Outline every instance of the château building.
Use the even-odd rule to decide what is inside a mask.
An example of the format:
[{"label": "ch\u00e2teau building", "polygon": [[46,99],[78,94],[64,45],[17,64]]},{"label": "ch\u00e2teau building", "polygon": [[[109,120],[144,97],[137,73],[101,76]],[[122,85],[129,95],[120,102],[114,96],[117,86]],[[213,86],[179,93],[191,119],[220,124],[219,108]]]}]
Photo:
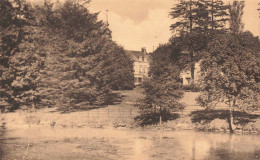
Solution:
[{"label": "ch\u00e2teau building", "polygon": [[141,51],[138,51],[126,50],[126,53],[133,59],[134,63],[134,77],[135,85],[140,85],[147,77],[148,79],[149,65],[149,55],[146,51],[146,48],[142,48]]}]

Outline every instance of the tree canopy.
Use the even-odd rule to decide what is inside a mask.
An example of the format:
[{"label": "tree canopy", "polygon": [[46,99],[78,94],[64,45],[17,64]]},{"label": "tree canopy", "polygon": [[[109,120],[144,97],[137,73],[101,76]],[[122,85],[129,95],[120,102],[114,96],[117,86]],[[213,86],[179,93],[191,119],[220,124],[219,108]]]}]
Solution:
[{"label": "tree canopy", "polygon": [[98,13],[90,13],[85,2],[67,0],[63,3],[44,1],[44,4],[32,6],[21,0],[15,1],[4,0],[0,2],[1,12],[1,43],[1,107],[6,109],[7,106],[12,109],[19,108],[24,105],[30,108],[38,108],[46,106],[50,107],[55,106],[65,109],[85,107],[89,105],[100,105],[107,102],[111,89],[132,89],[134,85],[133,70],[133,63],[130,58],[125,53],[124,49],[114,42],[111,38],[111,32],[106,23],[98,20]]},{"label": "tree canopy", "polygon": [[206,48],[208,40],[209,42],[215,34],[221,32],[226,32],[225,25],[228,20],[227,15],[229,14],[227,13],[228,5],[223,4],[223,1],[207,0],[179,0],[173,7],[169,15],[173,18],[173,23],[170,27],[173,32],[174,36],[181,37],[183,45],[183,53],[188,53],[188,56],[182,61],[190,66],[192,80],[194,80],[194,76],[195,64],[202,56],[199,52]]},{"label": "tree canopy", "polygon": [[137,105],[139,107],[140,115],[136,117],[136,120],[142,125],[154,124],[171,119],[171,115],[172,111],[182,110],[184,106],[177,101],[182,97],[183,93],[180,88],[181,85],[179,77],[179,69],[178,65],[179,49],[177,44],[173,46],[169,44],[159,46],[150,56],[151,56],[150,72],[149,73],[151,77],[143,84],[145,97],[138,102]]},{"label": "tree canopy", "polygon": [[244,27],[244,24],[242,22],[242,18],[244,11],[243,13],[244,5],[245,7],[244,1],[233,1],[232,5],[230,5],[229,10],[230,20],[229,18],[230,32],[233,34],[237,34],[242,32]]},{"label": "tree canopy", "polygon": [[229,107],[230,113],[229,123],[230,125],[230,131],[233,132],[233,117],[232,113],[234,109],[245,110],[243,111],[254,110],[259,109],[260,97],[260,85],[259,81],[260,61],[260,42],[258,38],[253,36],[250,32],[247,32],[235,35],[231,34],[219,35],[211,42],[209,44],[204,54],[206,55],[201,64],[201,87],[202,91],[200,96],[198,98],[198,103],[202,106],[208,108],[213,108],[220,102],[225,103]]}]

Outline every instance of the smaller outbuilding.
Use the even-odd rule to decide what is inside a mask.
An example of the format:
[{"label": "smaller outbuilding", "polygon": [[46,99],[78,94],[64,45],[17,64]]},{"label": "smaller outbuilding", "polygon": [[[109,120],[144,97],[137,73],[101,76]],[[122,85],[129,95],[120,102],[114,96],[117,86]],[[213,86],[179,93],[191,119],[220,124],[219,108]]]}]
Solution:
[{"label": "smaller outbuilding", "polygon": [[[184,69],[180,72],[180,76],[182,83],[183,86],[187,86],[191,84],[192,83],[191,72],[190,68],[188,69]],[[194,78],[194,82],[195,84],[199,82],[198,81],[200,76],[200,62],[196,62],[198,63],[195,63]]]}]

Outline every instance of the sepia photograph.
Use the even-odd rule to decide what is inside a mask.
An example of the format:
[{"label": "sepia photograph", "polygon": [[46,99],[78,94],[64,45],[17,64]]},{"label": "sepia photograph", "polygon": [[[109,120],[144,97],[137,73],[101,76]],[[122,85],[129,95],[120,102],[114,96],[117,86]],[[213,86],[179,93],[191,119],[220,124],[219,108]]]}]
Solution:
[{"label": "sepia photograph", "polygon": [[0,0],[0,160],[260,160],[260,0]]}]

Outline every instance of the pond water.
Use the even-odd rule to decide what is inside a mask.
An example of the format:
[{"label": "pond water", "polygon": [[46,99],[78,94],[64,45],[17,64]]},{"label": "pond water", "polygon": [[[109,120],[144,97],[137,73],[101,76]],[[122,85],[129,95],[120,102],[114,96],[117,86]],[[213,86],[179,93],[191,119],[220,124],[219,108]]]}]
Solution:
[{"label": "pond water", "polygon": [[8,130],[2,130],[0,136],[0,154],[1,160],[26,159],[44,159],[53,160],[60,159],[64,160],[68,159],[95,160],[115,160],[156,160],[160,159],[167,160],[252,160],[260,160],[260,135],[239,135],[217,134],[205,133],[189,131],[166,131],[158,130],[154,131],[109,129],[95,129],[91,128],[63,129],[47,128],[49,129],[30,129]]}]

